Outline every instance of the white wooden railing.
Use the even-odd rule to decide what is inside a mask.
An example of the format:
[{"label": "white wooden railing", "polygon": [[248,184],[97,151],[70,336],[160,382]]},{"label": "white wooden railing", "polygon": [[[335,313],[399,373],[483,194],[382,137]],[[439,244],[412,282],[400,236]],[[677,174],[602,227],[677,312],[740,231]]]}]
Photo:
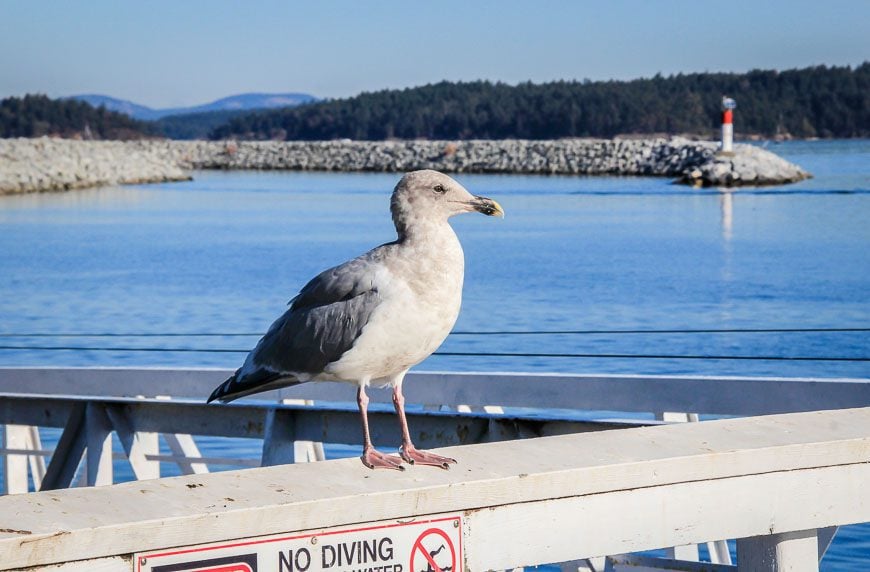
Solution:
[{"label": "white wooden railing", "polygon": [[[159,478],[162,462],[176,463],[184,474],[199,475],[208,472],[210,464],[253,466],[322,459],[322,443],[356,443],[360,438],[352,388],[342,384],[308,384],[263,395],[264,401],[249,401],[220,407],[204,405],[203,397],[231,372],[223,370],[191,370],[100,368],[0,368],[0,426],[5,426],[3,447],[5,491],[15,493],[32,489],[48,491],[76,485],[102,485],[114,482],[111,436],[116,433],[137,479]],[[698,420],[698,414],[742,416],[870,406],[870,379],[723,378],[705,377],[415,373],[406,379],[407,402],[423,406],[412,409],[410,422],[418,445],[429,448],[631,427],[660,422],[625,414],[651,413],[664,420]],[[201,456],[194,435],[264,439],[260,459],[209,458]],[[385,403],[384,410],[373,412],[371,422],[375,441],[389,446],[397,440],[396,422],[387,405],[389,392],[373,392],[372,401]],[[736,533],[704,538],[714,563],[731,564],[724,538],[735,538]],[[697,561],[697,549],[692,541],[656,545],[672,546],[671,557]],[[64,429],[54,451],[43,449],[37,426]],[[610,567],[639,565],[638,556],[612,557]],[[609,418],[590,421],[577,411],[613,411]],[[836,528],[823,528],[818,544],[826,547]],[[593,568],[602,562],[584,562],[577,565]],[[167,452],[160,454],[161,435]]]},{"label": "white wooden railing", "polygon": [[[818,570],[819,528],[870,520],[870,408],[677,424],[455,447],[441,451],[460,460],[454,471],[419,466],[404,472],[368,471],[355,459],[300,464],[0,497],[0,570],[99,571],[103,572],[214,569],[200,566],[204,560],[214,564],[242,550],[258,570],[294,570],[292,553],[304,549],[307,556],[295,570],[322,571],[320,552],[344,539],[349,543],[365,531],[382,530],[391,547],[381,563],[403,572],[427,568],[411,565],[426,533],[400,534],[401,528],[416,526],[418,531],[440,527],[453,557],[452,572],[504,569],[555,561],[568,562],[646,550],[725,537],[737,538],[738,566],[655,561],[653,569],[692,570]],[[613,571],[645,559],[635,556],[610,556],[606,565]],[[221,570],[253,570],[249,565]]]}]

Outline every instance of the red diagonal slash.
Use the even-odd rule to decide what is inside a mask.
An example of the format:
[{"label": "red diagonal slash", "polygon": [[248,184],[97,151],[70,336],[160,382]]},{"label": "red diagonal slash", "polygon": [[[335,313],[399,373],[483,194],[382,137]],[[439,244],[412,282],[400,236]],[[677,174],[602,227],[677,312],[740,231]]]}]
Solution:
[{"label": "red diagonal slash", "polygon": [[443,572],[441,568],[437,565],[433,557],[429,553],[423,546],[421,542],[422,538],[418,539],[414,546],[415,550],[419,549],[428,562],[435,572]]}]

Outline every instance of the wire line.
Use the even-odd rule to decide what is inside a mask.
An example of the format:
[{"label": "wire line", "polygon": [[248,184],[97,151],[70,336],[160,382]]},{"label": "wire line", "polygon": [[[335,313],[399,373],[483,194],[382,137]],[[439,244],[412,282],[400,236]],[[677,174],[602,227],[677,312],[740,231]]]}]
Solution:
[{"label": "wire line", "polygon": [[[870,357],[791,356],[709,355],[629,354],[556,353],[493,352],[436,352],[432,355],[454,357],[460,356],[473,357],[530,357],[553,358],[592,358],[615,359],[666,359],[689,360],[748,360],[771,361],[821,361],[844,362],[870,362]],[[152,352],[221,353],[249,353],[249,349],[213,348],[165,348],[143,347],[97,347],[75,346],[24,346],[0,345],[0,350],[68,351]]]},{"label": "wire line", "polygon": [[[619,329],[607,330],[599,329],[577,330],[462,330],[451,332],[451,335],[598,335],[623,334],[684,334],[707,333],[719,334],[736,333],[829,333],[852,332],[870,332],[870,328],[860,327],[842,327],[840,328],[753,328],[663,329]],[[261,336],[265,332],[250,333],[238,332],[216,333],[181,332],[149,333],[120,333],[116,332],[82,333],[65,332],[61,333],[32,332],[30,333],[0,333],[0,338],[50,338],[73,337],[111,337],[134,338],[167,337],[248,337]]]}]

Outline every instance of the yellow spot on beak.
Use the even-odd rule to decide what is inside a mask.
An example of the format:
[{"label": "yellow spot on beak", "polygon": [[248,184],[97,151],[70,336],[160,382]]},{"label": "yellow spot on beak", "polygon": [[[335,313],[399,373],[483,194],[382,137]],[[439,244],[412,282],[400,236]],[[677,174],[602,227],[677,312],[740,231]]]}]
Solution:
[{"label": "yellow spot on beak", "polygon": [[504,211],[501,206],[497,201],[490,199],[494,208],[494,212],[489,216],[499,216],[504,219],[505,215]]}]

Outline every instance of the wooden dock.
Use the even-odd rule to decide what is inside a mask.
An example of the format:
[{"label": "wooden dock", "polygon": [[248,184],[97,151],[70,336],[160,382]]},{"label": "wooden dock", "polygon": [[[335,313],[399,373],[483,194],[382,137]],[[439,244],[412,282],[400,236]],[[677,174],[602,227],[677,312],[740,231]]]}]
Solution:
[{"label": "wooden dock", "polygon": [[[274,570],[282,572],[473,572],[559,562],[565,570],[815,570],[838,525],[870,521],[870,380],[600,376],[549,376],[510,374],[420,374],[408,379],[408,401],[421,405],[411,422],[424,446],[449,446],[443,452],[460,460],[452,471],[413,466],[403,473],[368,471],[355,459],[275,466],[206,474],[210,459],[200,458],[193,435],[263,437],[263,466],[300,458],[315,442],[356,442],[358,429],[347,386],[317,385],[268,396],[272,400],[204,408],[200,397],[227,373],[219,370],[0,369],[0,423],[4,428],[5,480],[8,492],[43,491],[0,497],[0,570],[121,571],[218,570],[189,562],[239,562],[233,570]],[[674,412],[748,416],[692,423],[669,423],[614,417],[591,422],[563,413],[542,414],[510,408],[528,408],[656,412],[659,418],[675,418]],[[140,481],[105,486],[64,488],[74,484],[112,484],[111,433],[117,434]],[[42,451],[36,427],[64,427],[56,452]],[[395,420],[385,412],[377,416],[375,440],[395,441]],[[178,463],[187,476],[159,479],[160,461]],[[628,553],[667,547],[673,559],[653,559]],[[695,545],[708,542],[714,563],[698,563]],[[738,566],[733,566],[722,539],[737,539]],[[357,546],[367,561],[340,560]],[[160,456],[158,434],[174,453]]]}]

